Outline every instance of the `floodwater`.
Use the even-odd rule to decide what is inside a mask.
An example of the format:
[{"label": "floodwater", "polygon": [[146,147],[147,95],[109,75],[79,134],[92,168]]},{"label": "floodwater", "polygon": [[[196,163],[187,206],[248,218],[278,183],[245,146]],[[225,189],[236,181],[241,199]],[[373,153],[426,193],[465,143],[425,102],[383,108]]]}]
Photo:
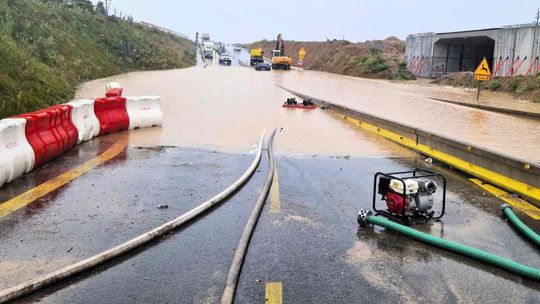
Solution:
[{"label": "floodwater", "polygon": [[165,145],[202,147],[230,152],[241,152],[253,149],[264,129],[278,128],[277,152],[298,155],[312,155],[316,154],[329,155],[379,157],[397,156],[402,157],[411,157],[413,153],[397,145],[370,133],[359,131],[350,125],[344,124],[321,110],[285,109],[280,106],[290,94],[275,85],[282,77],[281,73],[259,72],[240,66],[227,66],[211,65],[205,68],[200,65],[188,69],[131,73],[89,82],[83,85],[77,93],[77,98],[93,98],[104,95],[105,83],[116,80],[124,86],[124,96],[135,95],[158,95],[162,96],[163,127],[143,129],[126,132],[124,138],[132,146],[148,146]]},{"label": "floodwater", "polygon": [[338,121],[320,110],[283,109],[280,104],[291,95],[278,88],[276,84],[320,98],[352,107],[356,109],[410,125],[520,159],[540,164],[540,156],[537,152],[540,147],[540,121],[481,110],[430,100],[426,96],[451,96],[466,99],[471,95],[461,89],[364,79],[314,71],[283,71],[259,72],[241,67],[238,63],[239,57],[245,62],[248,57],[246,51],[236,52],[231,51],[234,57],[232,66],[219,66],[216,55],[205,68],[202,63],[190,69],[131,73],[88,82],[81,87],[76,96],[92,98],[103,95],[105,82],[118,81],[124,86],[125,95],[161,95],[164,115],[163,128],[154,128],[129,132],[127,139],[130,145],[177,145],[209,147],[227,151],[244,151],[255,144],[262,129],[277,127],[283,133],[277,145],[278,153],[304,154],[335,154],[379,157],[407,153],[404,149],[370,134]]},{"label": "floodwater", "polygon": [[379,116],[410,125],[494,151],[498,153],[540,164],[540,121],[492,112],[435,101],[424,97],[429,96],[462,95],[464,100],[473,92],[467,93],[461,89],[443,88],[435,86],[402,83],[356,78],[321,72],[309,71],[296,71],[292,73],[281,73],[276,76],[276,83],[283,86],[305,94],[357,109],[361,111]]}]

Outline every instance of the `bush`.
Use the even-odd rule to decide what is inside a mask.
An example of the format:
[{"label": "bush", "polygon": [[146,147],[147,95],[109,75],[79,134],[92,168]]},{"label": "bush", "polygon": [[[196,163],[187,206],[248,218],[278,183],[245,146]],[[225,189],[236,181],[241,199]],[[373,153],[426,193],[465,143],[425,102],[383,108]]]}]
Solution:
[{"label": "bush", "polygon": [[503,85],[499,82],[501,81],[495,80],[493,80],[488,83],[487,88],[493,91],[495,91],[501,87]]},{"label": "bush", "polygon": [[368,74],[373,74],[385,71],[388,69],[388,65],[381,56],[374,52],[373,52],[368,55],[362,58],[360,62],[361,69],[363,73]]}]

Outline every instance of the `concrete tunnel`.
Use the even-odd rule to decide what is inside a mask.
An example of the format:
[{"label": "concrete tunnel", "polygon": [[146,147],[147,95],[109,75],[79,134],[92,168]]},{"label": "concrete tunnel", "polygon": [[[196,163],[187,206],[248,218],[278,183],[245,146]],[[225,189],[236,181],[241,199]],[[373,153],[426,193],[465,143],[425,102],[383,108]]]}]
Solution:
[{"label": "concrete tunnel", "polygon": [[439,33],[423,33],[408,35],[406,42],[406,58],[407,68],[418,77],[437,78],[444,74],[463,71],[473,72],[482,59],[486,58],[494,76],[501,77],[535,75],[540,72],[540,27],[535,24],[519,24],[495,28]]},{"label": "concrete tunnel", "polygon": [[445,38],[438,39],[434,44],[433,49],[432,66],[433,72],[442,72],[446,74],[454,72],[469,71],[473,72],[485,56],[491,68],[494,56],[495,40],[487,36],[473,36],[471,37]]}]

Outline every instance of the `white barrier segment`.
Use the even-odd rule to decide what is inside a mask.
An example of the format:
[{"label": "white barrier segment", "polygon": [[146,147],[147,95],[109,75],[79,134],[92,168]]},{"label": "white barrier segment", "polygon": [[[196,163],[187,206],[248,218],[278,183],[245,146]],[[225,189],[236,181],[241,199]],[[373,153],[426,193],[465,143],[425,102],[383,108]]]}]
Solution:
[{"label": "white barrier segment", "polygon": [[112,89],[122,89],[122,86],[117,82],[110,82],[105,85],[106,91],[107,92],[111,90]]},{"label": "white barrier segment", "polygon": [[161,98],[158,96],[141,96],[137,97],[126,97],[126,108],[129,119],[129,129],[157,126],[162,124],[162,120],[163,116],[160,105],[161,103]]},{"label": "white barrier segment", "polygon": [[9,182],[24,174],[32,170],[35,163],[35,156],[34,151],[27,140],[25,132],[26,120],[22,118],[10,118],[6,119],[0,120],[0,152],[2,164],[7,166],[1,168],[4,180],[0,180],[1,184],[5,182]]},{"label": "white barrier segment", "polygon": [[94,100],[77,100],[66,103],[73,107],[71,114],[71,119],[78,131],[78,144],[84,141],[90,140],[98,135],[100,131],[100,125],[94,111]]}]

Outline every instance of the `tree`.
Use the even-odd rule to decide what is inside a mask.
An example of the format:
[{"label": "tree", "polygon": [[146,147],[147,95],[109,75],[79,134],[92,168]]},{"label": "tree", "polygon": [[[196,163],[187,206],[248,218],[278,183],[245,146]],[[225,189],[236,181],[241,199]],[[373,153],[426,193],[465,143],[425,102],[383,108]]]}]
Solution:
[{"label": "tree", "polygon": [[104,3],[101,1],[99,1],[96,6],[96,12],[99,14],[103,15],[107,15],[106,9]]}]

